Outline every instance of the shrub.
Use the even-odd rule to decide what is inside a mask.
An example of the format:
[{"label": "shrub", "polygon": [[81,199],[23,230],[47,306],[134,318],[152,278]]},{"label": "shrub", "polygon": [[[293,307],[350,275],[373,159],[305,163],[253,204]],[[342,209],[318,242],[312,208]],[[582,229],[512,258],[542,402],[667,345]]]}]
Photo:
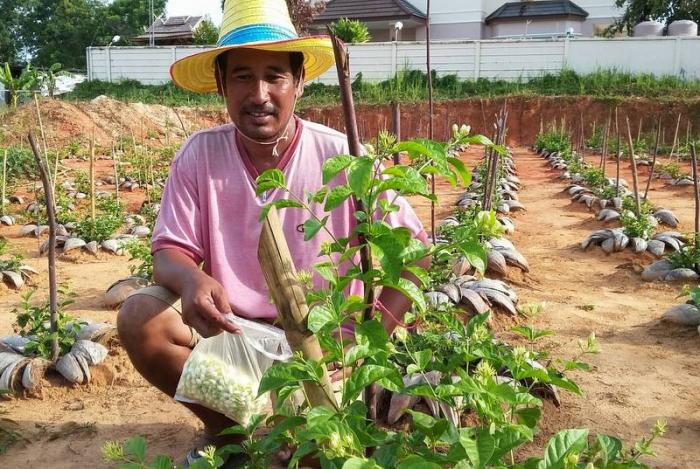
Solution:
[{"label": "shrub", "polygon": [[364,43],[369,42],[371,36],[367,27],[365,24],[358,20],[351,20],[347,18],[341,18],[332,24],[331,28],[336,36],[343,41],[347,43]]},{"label": "shrub", "polygon": [[75,235],[78,237],[87,241],[92,241],[101,242],[110,238],[122,224],[122,219],[111,214],[105,213],[96,216],[95,220],[88,216],[78,223],[75,229]]}]

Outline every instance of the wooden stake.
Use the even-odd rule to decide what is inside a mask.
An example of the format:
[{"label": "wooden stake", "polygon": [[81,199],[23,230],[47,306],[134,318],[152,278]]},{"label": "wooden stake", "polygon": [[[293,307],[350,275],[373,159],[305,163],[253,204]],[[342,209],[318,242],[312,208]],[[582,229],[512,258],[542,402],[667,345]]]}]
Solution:
[{"label": "wooden stake", "polygon": [[[350,154],[356,157],[362,155],[350,78],[350,67],[347,49],[341,40],[336,37],[330,26],[326,27],[333,46],[340,88],[344,119]],[[358,242],[361,247],[360,254],[362,272],[367,273],[372,267],[372,254],[363,233],[358,233]],[[365,301],[364,320],[369,320],[373,317],[374,299],[374,292],[371,284],[365,283],[364,288]],[[375,394],[371,385],[364,389],[364,400],[369,406],[370,418],[377,418]],[[358,211],[365,211],[362,200],[356,199],[355,204]]]},{"label": "wooden stake", "polygon": [[680,126],[681,114],[679,113],[678,115],[676,127],[674,135],[674,137],[671,150],[669,156],[669,160],[671,160],[673,156],[674,152],[675,149],[678,142],[678,135]]},{"label": "wooden stake", "polygon": [[46,167],[42,159],[33,134],[29,132],[29,140],[40,175],[43,186],[46,203],[49,231],[48,267],[49,281],[49,300],[50,322],[50,330],[53,335],[51,346],[51,361],[55,363],[58,360],[60,351],[58,340],[58,308],[57,291],[56,268],[56,221],[55,204],[52,187]]},{"label": "wooden stake", "polygon": [[[433,91],[432,69],[431,60],[431,31],[430,27],[431,5],[431,0],[427,0],[426,9],[426,53],[427,65],[428,97],[429,106],[428,119],[428,140],[434,140],[434,129],[433,116],[434,112]],[[436,223],[435,202],[431,199],[431,208],[430,212],[431,220],[431,233],[433,244],[436,244]],[[436,190],[435,175],[431,174],[431,193],[434,197]]]},{"label": "wooden stake", "polygon": [[119,183],[118,164],[117,155],[115,149],[114,141],[112,141],[111,149],[111,153],[113,162],[114,175],[115,181],[115,198],[118,205],[119,203]]},{"label": "wooden stake", "polygon": [[638,187],[638,178],[636,161],[634,151],[634,143],[632,138],[631,129],[628,116],[626,116],[627,131],[627,135],[630,155],[632,170],[634,195],[636,207],[636,214],[638,218],[641,216],[641,205]]},{"label": "wooden stake", "polygon": [[[401,120],[400,103],[393,100],[391,104],[392,120],[392,133],[395,135],[397,142],[401,142]],[[400,164],[400,157],[399,153],[393,154],[394,164]]]},{"label": "wooden stake", "polygon": [[[690,153],[694,184],[695,210],[695,249],[699,250],[698,241],[698,237],[700,233],[700,196],[698,168],[696,148],[695,144],[693,142],[690,146]],[[696,267],[696,271],[700,272],[697,264]]]},{"label": "wooden stake", "polygon": [[602,170],[604,177],[606,173],[606,164],[608,149],[608,144],[611,120],[609,116],[606,122],[605,127],[603,133],[602,145],[601,150],[601,156],[600,167]]},{"label": "wooden stake", "polygon": [[2,167],[2,185],[0,197],[0,216],[4,216],[5,214],[6,187],[7,177],[6,172],[8,155],[9,151],[6,147],[4,151]]},{"label": "wooden stake", "polygon": [[653,151],[652,162],[644,194],[644,200],[647,200],[651,182],[653,178],[656,163],[657,159],[660,142],[661,128],[661,115],[659,115],[658,119],[656,136],[655,141],[655,146]]},{"label": "wooden stake", "polygon": [[[259,242],[258,257],[271,297],[277,308],[278,316],[293,351],[302,353],[305,358],[319,362],[323,359],[323,354],[319,341],[307,328],[306,323],[308,308],[305,299],[304,289],[299,279],[275,208],[273,206],[264,222]],[[323,374],[320,385],[306,380],[303,385],[311,407],[322,406],[337,410],[337,405],[329,376],[325,365],[321,364]]]},{"label": "wooden stake", "polygon": [[89,163],[90,193],[91,218],[93,223],[93,227],[96,220],[96,212],[95,189],[95,170],[94,166],[95,160],[95,151],[94,132],[90,144],[90,159]]},{"label": "wooden stake", "polygon": [[[44,128],[41,115],[39,102],[38,97],[38,93],[34,92],[34,98],[40,131],[43,147],[43,153],[46,164],[47,173],[50,181],[52,181],[52,176],[50,171],[50,167],[49,163],[47,145],[45,135]],[[51,185],[55,187],[55,183]]]},{"label": "wooden stake", "polygon": [[185,138],[189,138],[189,134],[185,126],[183,121],[180,116],[176,108],[173,108],[173,110],[180,124],[182,129],[185,136]]},{"label": "wooden stake", "polygon": [[618,109],[616,106],[615,111],[615,127],[617,140],[616,147],[616,197],[619,197],[620,193],[620,180],[621,146],[621,139],[619,127],[618,114]]}]

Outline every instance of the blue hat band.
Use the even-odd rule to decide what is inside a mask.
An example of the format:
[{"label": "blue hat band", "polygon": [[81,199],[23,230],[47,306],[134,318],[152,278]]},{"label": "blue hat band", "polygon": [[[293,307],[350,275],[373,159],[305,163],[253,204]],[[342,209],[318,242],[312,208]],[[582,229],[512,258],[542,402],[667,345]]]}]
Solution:
[{"label": "blue hat band", "polygon": [[282,26],[271,24],[255,24],[238,28],[231,31],[219,39],[218,46],[224,46],[243,45],[256,42],[263,42],[289,40],[298,38],[296,32]]}]

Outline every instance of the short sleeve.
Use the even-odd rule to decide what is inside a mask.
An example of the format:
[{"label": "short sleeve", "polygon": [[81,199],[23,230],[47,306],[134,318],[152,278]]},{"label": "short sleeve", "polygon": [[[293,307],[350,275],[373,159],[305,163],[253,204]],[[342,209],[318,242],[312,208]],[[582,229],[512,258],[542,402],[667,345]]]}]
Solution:
[{"label": "short sleeve", "polygon": [[176,249],[193,259],[198,265],[204,258],[204,252],[202,236],[201,218],[195,159],[192,153],[192,146],[189,141],[183,148],[173,163],[164,190],[159,214],[156,222],[152,239],[152,253],[165,249]]}]

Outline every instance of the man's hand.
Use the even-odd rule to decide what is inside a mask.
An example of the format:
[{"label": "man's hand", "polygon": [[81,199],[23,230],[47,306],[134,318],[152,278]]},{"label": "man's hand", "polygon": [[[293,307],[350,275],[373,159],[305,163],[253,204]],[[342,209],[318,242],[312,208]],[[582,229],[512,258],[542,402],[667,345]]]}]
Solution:
[{"label": "man's hand", "polygon": [[233,313],[225,290],[219,282],[200,270],[195,262],[189,257],[175,249],[165,249],[154,253],[154,278],[157,283],[180,295],[182,303],[182,319],[185,324],[195,329],[201,336],[206,338],[214,336],[224,331],[235,334],[240,334],[240,328],[228,320],[226,316]]},{"label": "man's hand", "polygon": [[182,318],[184,323],[192,327],[204,338],[215,336],[224,331],[235,334],[240,334],[240,329],[233,323],[227,320],[226,316],[233,314],[226,292],[220,283],[203,272],[196,272],[186,283],[181,294],[182,306]]}]

